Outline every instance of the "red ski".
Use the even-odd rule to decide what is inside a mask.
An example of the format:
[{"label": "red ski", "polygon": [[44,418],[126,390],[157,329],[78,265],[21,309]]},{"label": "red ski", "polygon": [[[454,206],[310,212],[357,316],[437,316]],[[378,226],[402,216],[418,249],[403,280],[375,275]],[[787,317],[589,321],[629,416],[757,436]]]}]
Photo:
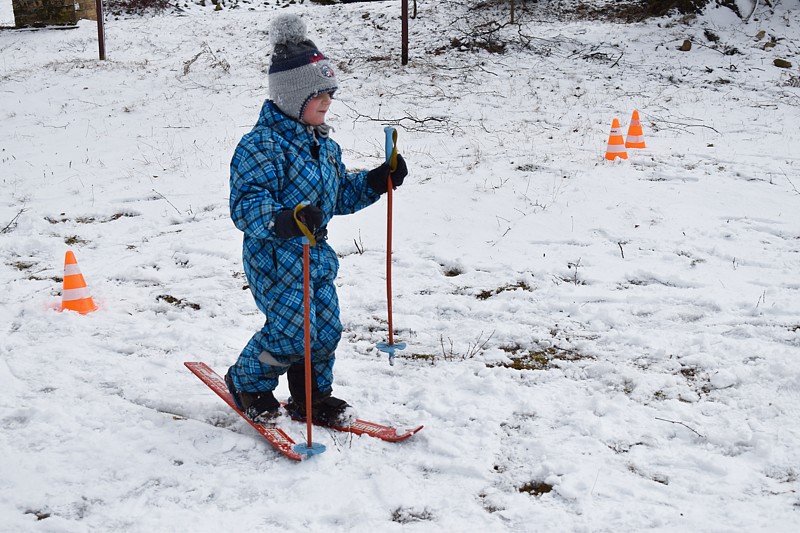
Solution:
[{"label": "red ski", "polygon": [[386,426],[358,419],[349,426],[345,427],[329,426],[333,429],[340,431],[353,433],[359,436],[363,434],[389,442],[399,442],[407,439],[421,430],[425,426],[421,425],[415,428],[411,428],[400,431],[394,427]]},{"label": "red ski", "polygon": [[308,457],[294,450],[295,441],[280,428],[256,423],[247,417],[237,408],[231,395],[222,377],[203,362],[184,362],[185,366],[210,388],[275,447],[281,453],[292,460],[301,461]]},{"label": "red ski", "polygon": [[[280,428],[256,423],[245,416],[236,406],[222,377],[203,362],[184,362],[185,366],[199,378],[219,396],[235,411],[246,420],[276,448],[283,454],[293,460],[300,461],[308,457],[293,450],[296,443]],[[358,435],[366,435],[389,442],[399,442],[407,439],[421,430],[425,426],[402,430],[396,428],[358,419],[349,426],[320,426],[338,431],[352,433]],[[301,417],[292,416],[295,420],[304,421]]]},{"label": "red ski", "polygon": [[[359,419],[358,419],[348,426],[333,426],[322,424],[314,424],[320,427],[324,427],[338,431],[352,433],[358,435],[365,435],[389,442],[399,442],[407,439],[421,430],[425,426],[421,425],[415,428],[407,429],[400,431],[395,427],[387,426]],[[292,418],[297,421],[305,422],[305,418],[294,413],[289,413]]]}]

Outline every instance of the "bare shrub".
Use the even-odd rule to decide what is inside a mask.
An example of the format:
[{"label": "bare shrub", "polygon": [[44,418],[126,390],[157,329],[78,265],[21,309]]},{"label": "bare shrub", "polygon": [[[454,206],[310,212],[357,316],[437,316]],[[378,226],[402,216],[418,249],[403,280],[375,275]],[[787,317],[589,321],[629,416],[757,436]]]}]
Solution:
[{"label": "bare shrub", "polygon": [[137,15],[160,13],[171,7],[169,0],[106,0],[105,5],[108,12],[113,15],[117,16],[122,14]]}]

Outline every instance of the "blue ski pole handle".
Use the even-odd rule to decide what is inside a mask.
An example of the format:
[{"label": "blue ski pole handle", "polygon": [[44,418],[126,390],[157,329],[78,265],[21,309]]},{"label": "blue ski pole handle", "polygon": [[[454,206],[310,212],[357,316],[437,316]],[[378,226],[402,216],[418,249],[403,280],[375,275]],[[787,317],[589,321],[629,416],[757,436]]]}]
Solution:
[{"label": "blue ski pole handle", "polygon": [[388,126],[384,128],[385,138],[385,160],[389,165],[390,173],[397,169],[397,148],[396,144],[398,135],[395,128]]}]

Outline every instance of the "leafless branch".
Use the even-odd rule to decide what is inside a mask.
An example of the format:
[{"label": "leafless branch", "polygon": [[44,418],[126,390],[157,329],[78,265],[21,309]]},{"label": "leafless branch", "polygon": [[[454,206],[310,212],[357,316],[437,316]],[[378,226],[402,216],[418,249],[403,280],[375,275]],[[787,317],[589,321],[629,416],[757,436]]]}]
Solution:
[{"label": "leafless branch", "polygon": [[17,221],[22,214],[28,210],[26,208],[22,208],[4,228],[0,230],[0,234],[9,233],[15,229],[17,225]]},{"label": "leafless branch", "polygon": [[704,436],[683,422],[670,420],[658,417],[654,417],[658,420],[681,425],[685,427],[697,435],[702,438],[706,438]]},{"label": "leafless branch", "polygon": [[452,121],[447,117],[420,117],[409,114],[400,117],[390,118],[371,117],[360,112],[354,107],[345,103],[343,104],[354,113],[356,121],[363,120],[373,122],[377,122],[389,126],[402,126],[405,130],[412,131],[430,132],[439,129],[451,127]]},{"label": "leafless branch", "polygon": [[689,131],[689,128],[706,128],[711,130],[718,134],[720,133],[718,130],[711,126],[703,124],[694,124],[683,122],[673,121],[662,118],[651,114],[652,121],[659,126],[664,125],[670,125],[674,129],[681,131]]},{"label": "leafless branch", "polygon": [[162,194],[154,189],[152,189],[153,192],[166,201],[169,205],[173,207],[180,216],[182,214],[180,210],[173,204]]},{"label": "leafless branch", "polygon": [[784,176],[785,178],[789,183],[795,192],[796,194],[800,194],[800,190],[799,192],[798,189],[791,180],[785,172],[784,171]]}]

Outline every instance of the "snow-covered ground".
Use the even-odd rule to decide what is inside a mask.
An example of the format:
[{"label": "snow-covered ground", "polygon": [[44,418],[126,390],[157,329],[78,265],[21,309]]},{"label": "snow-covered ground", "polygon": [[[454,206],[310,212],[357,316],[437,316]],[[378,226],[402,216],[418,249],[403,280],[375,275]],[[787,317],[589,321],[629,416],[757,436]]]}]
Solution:
[{"label": "snow-covered ground", "polygon": [[[480,18],[507,20],[507,9],[468,12],[456,2],[419,2],[419,17],[411,22],[411,61],[399,66],[399,1],[321,5],[240,4],[238,9],[189,6],[180,14],[107,20],[107,61],[97,61],[96,23],[85,21],[72,31],[0,31],[0,281],[5,288],[0,311],[0,530],[9,532],[162,531],[795,531],[800,519],[800,85],[800,13],[794,0],[761,7],[748,23],[717,7],[696,20],[664,19],[630,25],[586,21],[560,22],[517,6],[521,26],[502,29],[501,39],[514,41],[502,55],[471,47],[466,28]],[[244,285],[239,234],[228,217],[228,163],[237,140],[252,126],[267,91],[268,26],[273,14],[287,10],[303,14],[319,47],[336,61],[341,87],[329,118],[351,168],[371,168],[383,161],[383,126],[398,125],[400,148],[412,171],[394,201],[394,321],[397,339],[409,343],[392,367],[374,345],[386,339],[385,202],[331,223],[330,241],[341,256],[339,287],[345,333],[338,353],[335,390],[369,420],[426,429],[401,445],[315,430],[328,451],[298,465],[281,456],[182,365],[203,359],[222,374],[263,320]],[[59,310],[64,253],[73,249],[99,311],[84,316]],[[627,126],[634,108],[640,111],[648,148],[611,163],[603,159],[612,118]],[[284,430],[302,442],[306,426],[283,419]],[[793,62],[791,70],[773,67],[775,57]],[[690,52],[676,50],[687,37],[695,43]]]},{"label": "snow-covered ground", "polygon": [[15,21],[12,0],[0,0],[0,27],[7,26],[13,26]]}]

